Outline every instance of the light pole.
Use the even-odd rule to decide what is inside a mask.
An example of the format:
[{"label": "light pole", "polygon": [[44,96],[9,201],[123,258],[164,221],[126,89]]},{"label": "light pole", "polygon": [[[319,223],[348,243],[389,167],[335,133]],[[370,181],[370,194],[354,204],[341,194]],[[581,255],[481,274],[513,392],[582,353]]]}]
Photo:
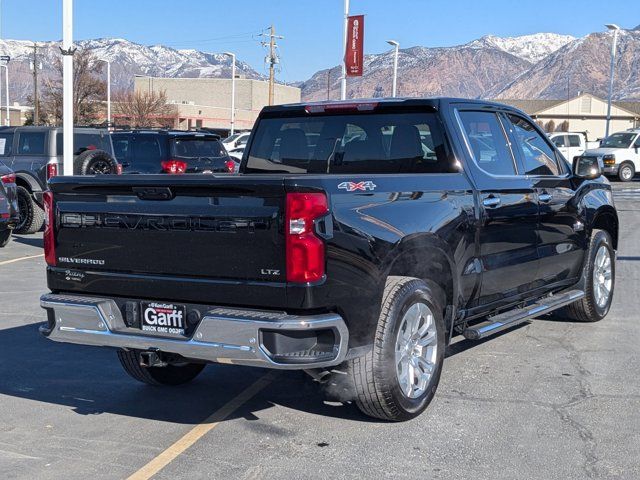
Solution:
[{"label": "light pole", "polygon": [[397,97],[397,78],[398,64],[399,46],[399,42],[392,40],[388,40],[387,43],[392,46],[394,46],[394,58],[393,69],[392,92],[392,97]]},{"label": "light pole", "polygon": [[617,42],[618,31],[620,30],[620,27],[614,24],[606,24],[605,26],[611,31],[613,31],[613,39],[611,51],[610,77],[609,82],[608,102],[607,109],[606,125],[605,134],[605,138],[609,136],[611,109],[615,68],[615,61]]},{"label": "light pole", "polygon": [[111,63],[109,60],[99,59],[99,61],[106,63],[107,67],[107,127],[111,127]]},{"label": "light pole", "polygon": [[344,0],[344,21],[343,32],[342,55],[342,67],[341,90],[341,100],[345,100],[346,98],[347,81],[346,62],[346,50],[348,31],[349,2],[349,0]]},{"label": "light pole", "polygon": [[235,126],[235,88],[236,66],[236,54],[229,52],[224,52],[224,55],[231,56],[232,66],[232,70],[231,74],[232,78],[231,87],[231,108],[230,131],[230,136],[234,134]]},{"label": "light pole", "polygon": [[63,17],[62,21],[63,33],[63,44],[61,50],[63,57],[63,175],[73,175],[73,155],[74,151],[73,140],[73,125],[74,121],[73,98],[73,57],[75,50],[72,43],[73,29],[73,0],[63,0]]},{"label": "light pole", "polygon": [[5,69],[5,86],[6,108],[6,112],[5,125],[10,126],[10,111],[9,88],[8,65],[11,57],[5,55],[0,57],[0,63],[1,61],[0,67]]}]

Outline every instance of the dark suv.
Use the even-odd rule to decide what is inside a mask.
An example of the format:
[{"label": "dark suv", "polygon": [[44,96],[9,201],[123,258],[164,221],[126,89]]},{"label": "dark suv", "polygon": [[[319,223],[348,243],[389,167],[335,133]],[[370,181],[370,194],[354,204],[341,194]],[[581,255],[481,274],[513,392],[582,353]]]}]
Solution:
[{"label": "dark suv", "polygon": [[[15,233],[33,233],[40,230],[44,221],[42,194],[46,189],[47,179],[62,172],[63,140],[62,127],[25,126],[0,128],[0,160],[15,172],[19,207],[19,220],[15,229]],[[111,139],[106,129],[90,128],[75,128],[74,133],[74,175],[118,173],[118,166],[113,155]]]},{"label": "dark suv", "polygon": [[168,173],[172,174],[191,173],[233,173],[237,171],[240,164],[230,157],[222,144],[218,135],[206,132],[175,131],[163,130],[131,130],[112,133],[113,143],[116,157],[123,167],[123,173],[147,174]]}]

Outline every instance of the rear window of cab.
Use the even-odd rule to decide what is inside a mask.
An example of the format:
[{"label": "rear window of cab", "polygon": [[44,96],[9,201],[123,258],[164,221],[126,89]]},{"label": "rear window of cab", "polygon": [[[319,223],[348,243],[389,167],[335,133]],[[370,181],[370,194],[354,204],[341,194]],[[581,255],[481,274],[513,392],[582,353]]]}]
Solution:
[{"label": "rear window of cab", "polygon": [[316,173],[335,174],[368,173],[446,173],[458,171],[446,145],[446,138],[438,116],[435,112],[393,113],[371,113],[303,115],[260,119],[256,128],[247,158],[245,172],[258,173]]}]

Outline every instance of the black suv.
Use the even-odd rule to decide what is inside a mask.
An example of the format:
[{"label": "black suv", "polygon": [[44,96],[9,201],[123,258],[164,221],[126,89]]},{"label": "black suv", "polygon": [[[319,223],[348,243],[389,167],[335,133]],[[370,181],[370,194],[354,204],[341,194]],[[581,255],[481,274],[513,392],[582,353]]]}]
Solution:
[{"label": "black suv", "polygon": [[116,157],[123,167],[123,173],[140,174],[150,174],[167,173],[171,174],[192,173],[233,173],[237,171],[239,164],[230,157],[221,142],[219,136],[208,132],[175,131],[163,130],[131,130],[112,133],[113,143]]},{"label": "black suv", "polygon": [[[62,127],[25,126],[0,128],[0,160],[15,172],[19,207],[19,220],[15,229],[16,233],[33,233],[40,230],[44,221],[42,194],[46,189],[48,179],[62,172],[63,140]],[[118,166],[113,156],[113,149],[107,129],[91,128],[74,128],[74,175],[118,173]]]}]

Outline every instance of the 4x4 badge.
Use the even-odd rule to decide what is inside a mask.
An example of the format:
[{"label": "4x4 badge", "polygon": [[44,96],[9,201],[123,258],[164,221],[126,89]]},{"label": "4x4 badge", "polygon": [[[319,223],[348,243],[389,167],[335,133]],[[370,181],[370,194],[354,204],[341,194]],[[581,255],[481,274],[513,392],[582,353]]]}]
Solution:
[{"label": "4x4 badge", "polygon": [[373,191],[377,186],[371,181],[362,181],[360,182],[343,182],[338,185],[338,189],[343,189],[349,192],[358,191],[365,191],[369,190]]}]

